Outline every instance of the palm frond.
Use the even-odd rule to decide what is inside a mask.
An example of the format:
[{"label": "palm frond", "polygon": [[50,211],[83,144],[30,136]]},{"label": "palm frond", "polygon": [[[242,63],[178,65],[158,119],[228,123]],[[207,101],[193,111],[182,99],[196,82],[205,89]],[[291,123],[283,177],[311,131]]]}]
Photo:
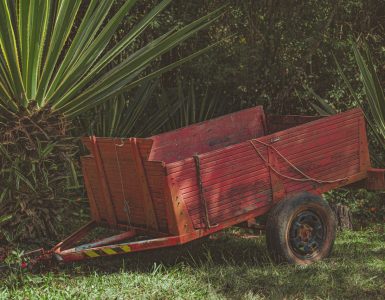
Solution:
[{"label": "palm frond", "polygon": [[110,18],[109,12],[115,0],[89,0],[85,13],[79,25],[74,27],[83,0],[32,0],[28,1],[0,0],[0,105],[13,112],[21,107],[27,108],[31,102],[36,102],[39,107],[49,106],[69,117],[74,117],[121,94],[151,78],[155,77],[188,60],[195,58],[196,54],[191,55],[186,58],[154,71],[146,76],[140,76],[154,60],[217,20],[224,12],[225,5],[178,30],[172,29],[131,54],[127,58],[108,70],[107,67],[124,51],[137,40],[140,35],[169,4],[172,0],[162,0],[120,40],[117,44],[107,51],[107,47],[123,20],[137,1],[133,0],[126,0],[118,11]]}]

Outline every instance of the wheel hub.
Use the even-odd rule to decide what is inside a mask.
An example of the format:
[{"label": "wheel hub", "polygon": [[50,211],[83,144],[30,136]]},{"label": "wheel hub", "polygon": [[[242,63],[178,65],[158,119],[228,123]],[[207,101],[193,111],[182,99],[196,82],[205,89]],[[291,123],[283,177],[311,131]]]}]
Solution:
[{"label": "wheel hub", "polygon": [[296,215],[291,224],[289,234],[290,232],[290,246],[297,256],[304,258],[308,258],[313,256],[317,254],[321,248],[325,234],[324,226],[320,217],[315,213],[311,211],[302,211]]}]

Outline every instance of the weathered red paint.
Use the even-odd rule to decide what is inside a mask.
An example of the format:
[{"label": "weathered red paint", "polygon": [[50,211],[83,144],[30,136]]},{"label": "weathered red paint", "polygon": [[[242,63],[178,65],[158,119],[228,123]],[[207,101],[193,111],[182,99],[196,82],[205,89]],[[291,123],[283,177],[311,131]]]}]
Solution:
[{"label": "weathered red paint", "polygon": [[[182,244],[267,213],[275,203],[300,192],[307,191],[318,194],[369,178],[369,185],[385,188],[384,171],[374,171],[370,165],[364,115],[359,108],[329,117],[285,116],[265,116],[262,107],[257,107],[145,139],[84,138],[83,141],[92,154],[82,158],[84,176],[92,213],[93,222],[54,248],[54,252],[63,261],[85,260],[85,251],[98,256],[110,255],[120,248],[134,252]],[[144,232],[153,238],[140,241],[105,244],[92,244],[87,247],[73,247],[78,240],[94,226],[105,223],[114,227],[124,227],[133,232]]]}]

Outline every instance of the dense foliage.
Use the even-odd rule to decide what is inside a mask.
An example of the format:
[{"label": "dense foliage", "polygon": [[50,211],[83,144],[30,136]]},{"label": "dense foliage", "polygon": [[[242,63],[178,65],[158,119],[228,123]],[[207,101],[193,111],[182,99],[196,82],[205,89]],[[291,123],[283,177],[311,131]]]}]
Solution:
[{"label": "dense foliage", "polygon": [[60,215],[60,206],[66,204],[60,199],[68,197],[68,173],[76,169],[73,163],[66,169],[69,159],[73,158],[75,143],[67,138],[67,124],[76,117],[117,97],[143,83],[206,51],[202,49],[181,59],[150,69],[152,62],[219,18],[223,12],[223,6],[176,29],[169,27],[138,47],[132,47],[160,13],[170,4],[171,0],[158,1],[139,19],[124,31],[120,39],[112,43],[123,20],[128,17],[137,1],[128,0],[115,7],[115,0],[30,0],[0,0],[0,145],[1,149],[0,192],[0,237],[9,240],[16,238],[51,236],[55,233],[53,226],[56,215]]},{"label": "dense foliage", "polygon": [[[385,2],[376,0],[365,1],[359,0],[321,1],[281,1],[277,0],[263,1],[235,1],[231,2],[231,11],[218,22],[218,26],[212,27],[206,35],[201,35],[186,45],[186,49],[194,48],[222,36],[235,34],[232,40],[191,63],[181,68],[180,72],[184,78],[193,77],[197,84],[201,83],[203,89],[208,85],[211,90],[220,92],[221,99],[230,110],[257,104],[264,104],[269,111],[276,113],[296,113],[305,112],[310,109],[309,101],[314,97],[303,86],[309,86],[318,94],[332,102],[338,110],[344,110],[352,106],[354,102],[337,69],[335,62],[335,56],[355,88],[360,85],[354,55],[351,46],[351,40],[366,40],[378,65],[383,68],[385,57],[384,47],[385,29],[383,25],[385,14]],[[172,17],[165,17],[164,25],[168,22],[183,23],[193,18],[195,12],[207,10],[221,1],[175,1],[172,8],[175,12]],[[163,81],[165,85],[174,80],[168,80],[170,75],[165,75]],[[384,79],[385,75],[381,71],[380,78]],[[177,56],[183,52],[173,54]]]},{"label": "dense foliage", "polygon": [[74,164],[77,152],[76,140],[68,136],[70,125],[60,113],[52,112],[50,108],[39,109],[31,105],[21,113],[7,115],[7,123],[0,123],[0,129],[2,133],[0,137],[1,189],[1,216],[13,216],[7,219],[1,232],[8,240],[23,239],[33,239],[39,237],[48,237],[57,235],[56,225],[62,221],[60,213],[65,206],[71,203],[74,196],[72,188],[78,186],[77,175],[71,176],[71,170],[76,170]]}]

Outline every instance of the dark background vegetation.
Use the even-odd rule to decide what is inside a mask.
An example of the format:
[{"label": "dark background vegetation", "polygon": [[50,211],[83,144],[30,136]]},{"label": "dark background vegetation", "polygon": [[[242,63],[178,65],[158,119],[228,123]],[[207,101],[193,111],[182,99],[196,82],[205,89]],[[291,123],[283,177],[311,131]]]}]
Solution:
[{"label": "dark background vegetation", "polygon": [[[256,105],[263,105],[266,112],[272,114],[318,114],[312,105],[317,95],[322,98],[338,112],[361,105],[370,114],[352,48],[352,43],[367,44],[372,54],[381,83],[385,83],[385,0],[350,0],[326,1],[270,0],[263,1],[249,0],[196,0],[192,1],[174,0],[153,22],[140,37],[111,64],[110,69],[148,43],[173,28],[178,29],[229,2],[226,12],[215,24],[200,32],[154,62],[146,72],[154,71],[218,41],[223,41],[201,56],[162,76],[85,113],[71,123],[73,137],[95,134],[101,136],[148,136]],[[82,181],[78,157],[86,152],[77,139],[80,149],[70,166],[55,164],[59,156],[45,158],[49,167],[51,176],[44,188],[34,188],[39,191],[45,189],[56,197],[46,202],[47,207],[42,207],[40,199],[36,202],[29,187],[22,182],[19,193],[37,213],[18,214],[26,221],[9,220],[19,224],[16,229],[3,222],[3,228],[8,229],[7,240],[17,240],[20,233],[35,239],[25,228],[26,223],[41,223],[40,228],[52,228],[51,232],[56,232],[54,224],[61,225],[63,234],[73,230],[74,224],[88,218],[88,205]],[[365,191],[338,190],[325,195],[332,203],[348,203],[357,218],[358,226],[374,221],[383,221],[385,217],[385,208],[382,194]],[[159,1],[155,0],[140,0],[125,18],[106,51],[125,36]],[[368,130],[373,161],[376,167],[385,167],[384,151]],[[73,29],[62,52],[63,58],[70,46],[90,1],[83,1]],[[15,179],[31,166],[19,166],[12,155],[20,155],[13,150],[9,162],[10,170],[18,170]],[[15,181],[5,173],[0,178],[9,190],[14,190]],[[355,98],[349,91],[337,67],[337,61],[354,90]],[[110,20],[125,1],[117,0],[108,15]],[[9,201],[10,216],[14,205],[23,208],[13,195]],[[69,178],[53,188],[58,173]],[[0,199],[4,198],[4,187],[0,187]],[[41,222],[41,214],[48,216],[47,221]],[[34,179],[43,177],[32,172]],[[42,153],[52,153],[44,148]],[[32,157],[31,164],[37,160]],[[62,170],[56,173],[55,168]],[[55,203],[62,204],[54,207]]]},{"label": "dark background vegetation", "polygon": [[[161,126],[141,130],[139,135],[149,135],[187,125],[205,119],[261,104],[267,112],[273,114],[317,114],[312,105],[317,94],[339,112],[358,106],[337,69],[336,62],[341,66],[362,106],[368,108],[352,49],[352,42],[365,43],[369,46],[381,82],[385,82],[385,1],[377,0],[302,1],[294,0],[278,0],[256,1],[232,0],[226,14],[213,26],[197,35],[157,61],[157,66],[172,62],[219,40],[224,39],[222,43],[207,53],[175,70],[162,75],[158,81],[147,106],[133,129],[125,134],[138,135],[138,127],[142,128],[162,108],[174,102],[182,106],[177,112],[169,108],[168,121]],[[175,0],[157,19],[136,46],[148,41],[174,26],[178,28],[228,2],[219,0],[205,0],[189,1]],[[342,203],[350,206],[360,226],[372,221],[383,221],[385,217],[382,195],[365,191],[339,190],[325,196],[332,202]],[[158,1],[147,0],[140,2],[132,16],[125,19],[116,37],[115,42]],[[371,138],[370,148],[377,166],[384,166],[383,149]],[[91,125],[83,120],[86,130],[102,134],[94,125],[104,123],[96,121]],[[120,6],[123,0],[117,0],[116,7]],[[135,98],[133,91],[127,98]]]}]

